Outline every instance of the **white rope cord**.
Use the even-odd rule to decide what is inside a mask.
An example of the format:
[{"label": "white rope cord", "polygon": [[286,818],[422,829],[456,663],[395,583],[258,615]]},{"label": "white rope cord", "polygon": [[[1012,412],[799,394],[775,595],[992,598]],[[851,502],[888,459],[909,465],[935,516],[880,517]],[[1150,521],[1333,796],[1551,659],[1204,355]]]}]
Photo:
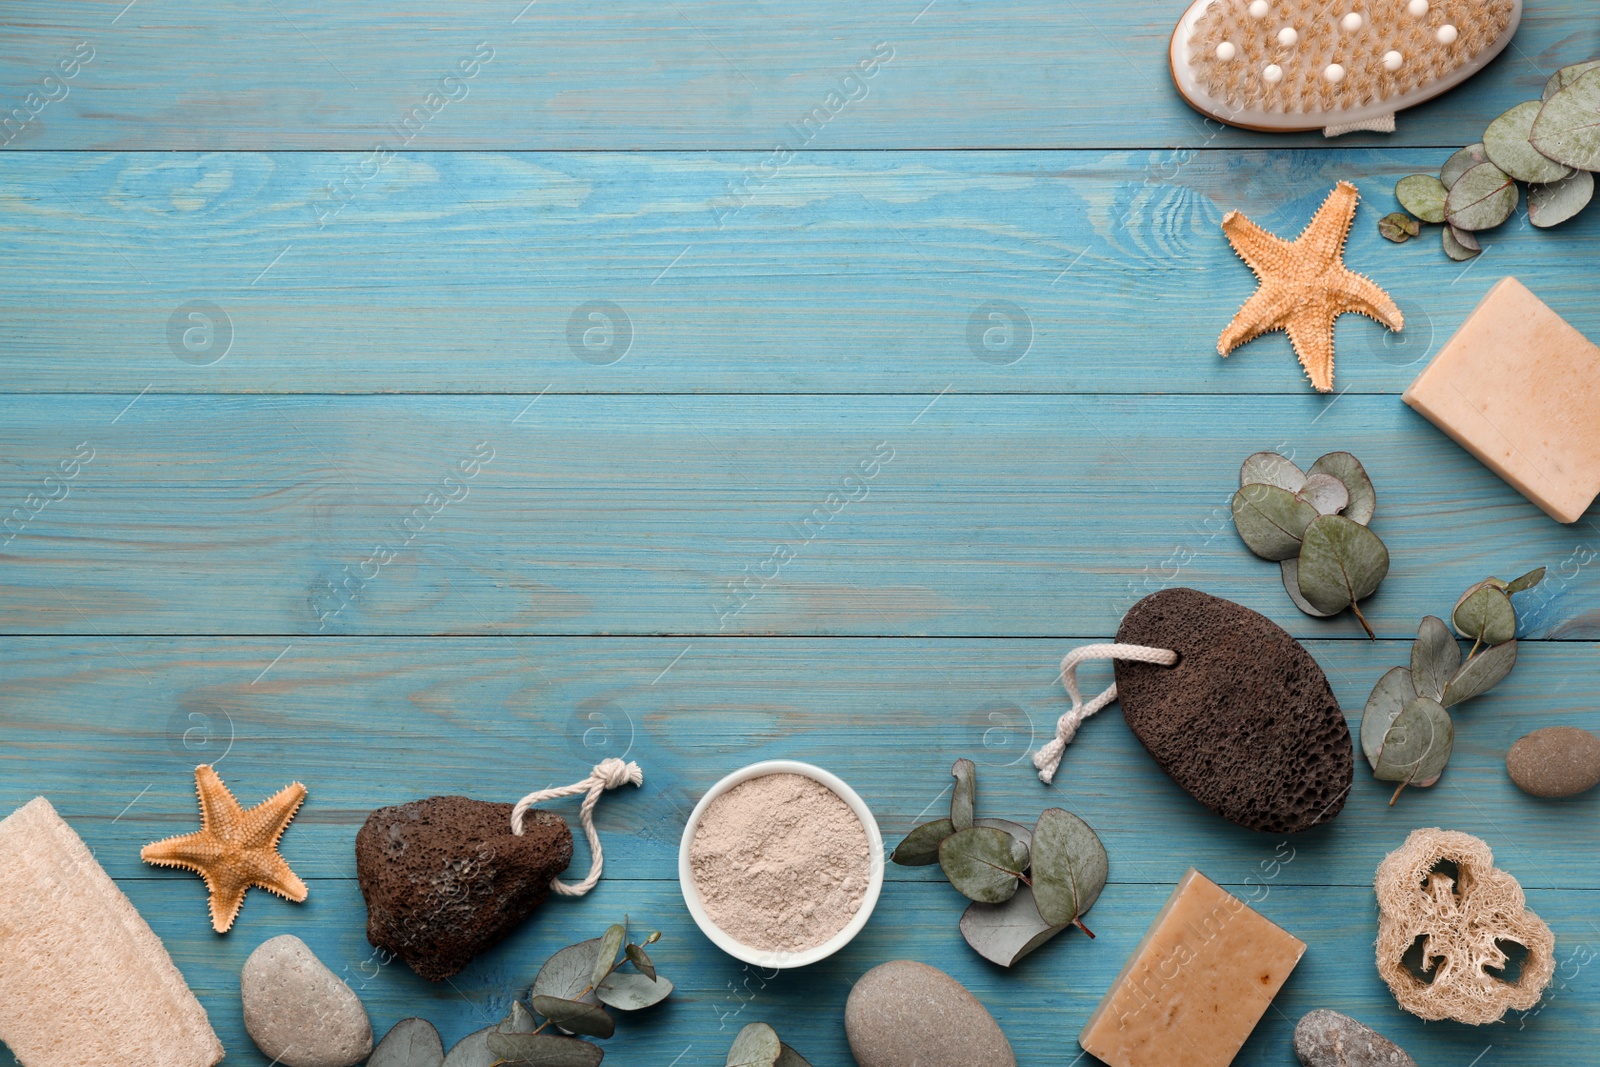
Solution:
[{"label": "white rope cord", "polygon": [[589,777],[572,785],[530,793],[517,802],[512,811],[512,833],[522,836],[525,813],[532,807],[544,801],[585,793],[585,797],[580,806],[580,819],[592,856],[589,874],[580,882],[571,885],[552,878],[551,890],[563,896],[582,896],[592,889],[601,876],[603,864],[601,843],[593,822],[593,812],[601,793],[625,784],[642,785],[643,772],[636,762],[625,762],[616,758],[607,758],[593,768]]},{"label": "white rope cord", "polygon": [[1066,747],[1072,740],[1083,721],[1117,699],[1117,688],[1115,683],[1085,703],[1078,688],[1076,673],[1078,665],[1087,660],[1116,659],[1169,666],[1178,662],[1178,653],[1172,650],[1132,644],[1107,643],[1083,646],[1069,652],[1062,661],[1060,673],[1063,684],[1072,701],[1072,707],[1058,719],[1056,737],[1034,753],[1033,761],[1044,784],[1050,784],[1059,766]]}]

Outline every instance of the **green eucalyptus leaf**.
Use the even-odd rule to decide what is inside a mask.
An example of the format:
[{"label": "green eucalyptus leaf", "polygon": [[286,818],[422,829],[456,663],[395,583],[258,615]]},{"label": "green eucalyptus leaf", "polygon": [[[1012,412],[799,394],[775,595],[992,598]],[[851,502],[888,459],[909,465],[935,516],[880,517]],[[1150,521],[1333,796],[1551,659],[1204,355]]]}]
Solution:
[{"label": "green eucalyptus leaf", "polygon": [[1255,484],[1275,485],[1292,493],[1298,492],[1305,485],[1306,475],[1292,460],[1276,452],[1262,451],[1248,456],[1240,468],[1240,487]]},{"label": "green eucalyptus leaf", "polygon": [[1334,514],[1343,511],[1350,502],[1349,490],[1342,481],[1330,474],[1319,472],[1311,474],[1307,477],[1306,484],[1296,495],[1301,500],[1312,505],[1319,514]]},{"label": "green eucalyptus leaf", "polygon": [[1530,183],[1556,182],[1572,174],[1574,169],[1546,157],[1528,141],[1532,126],[1543,105],[1538,101],[1526,101],[1516,105],[1495,119],[1484,132],[1483,144],[1490,161],[1513,178]]},{"label": "green eucalyptus leaf", "polygon": [[937,863],[939,846],[945,838],[957,831],[951,819],[941,819],[915,827],[891,853],[891,861],[900,865],[915,866]]},{"label": "green eucalyptus leaf", "polygon": [[626,945],[624,951],[627,958],[641,974],[653,981],[657,978],[656,972],[653,963],[640,945],[631,943]]},{"label": "green eucalyptus leaf", "polygon": [[1544,578],[1546,574],[1546,568],[1542,566],[1530,571],[1509,582],[1504,590],[1509,595],[1525,591],[1539,584]]},{"label": "green eucalyptus leaf", "polygon": [[1420,222],[1403,212],[1392,212],[1379,219],[1377,226],[1381,236],[1394,243],[1403,243],[1420,234]]},{"label": "green eucalyptus leaf", "polygon": [[1469,168],[1488,161],[1484,145],[1480,142],[1461,149],[1452,154],[1441,168],[1440,181],[1448,190]]},{"label": "green eucalyptus leaf", "polygon": [[1468,261],[1482,252],[1481,243],[1469,232],[1447,224],[1442,230],[1442,245],[1447,256],[1458,262]]},{"label": "green eucalyptus leaf", "polygon": [[1432,223],[1444,222],[1447,189],[1440,179],[1430,174],[1413,174],[1400,179],[1396,186],[1395,195],[1401,206],[1421,220]]},{"label": "green eucalyptus leaf", "polygon": [[1373,770],[1375,778],[1420,787],[1430,786],[1437,781],[1449,758],[1453,747],[1453,723],[1443,705],[1429,697],[1419,696],[1410,701],[1388,729]]},{"label": "green eucalyptus leaf", "polygon": [[[1031,888],[1023,883],[1010,899],[997,905],[971,901],[960,919],[960,931],[970,947],[982,957],[1000,966],[1008,968],[1068,927],[1047,924],[1040,915]],[[1031,848],[1032,829],[1013,822],[996,819],[979,819],[976,824],[1004,830]]]},{"label": "green eucalyptus leaf", "polygon": [[614,1035],[614,1020],[603,1008],[596,1004],[547,996],[534,996],[530,1002],[534,1011],[562,1029],[574,1033],[579,1033],[604,1039]]},{"label": "green eucalyptus leaf", "polygon": [[1287,490],[1275,485],[1255,483],[1240,487],[1232,500],[1232,513],[1239,536],[1255,554],[1269,560],[1277,561],[1299,554],[1301,538],[1308,525],[1319,516],[1316,509]]},{"label": "green eucalyptus leaf", "polygon": [[1490,162],[1477,165],[1464,173],[1450,189],[1446,201],[1446,220],[1457,229],[1472,231],[1491,229],[1505,222],[1515,210],[1519,196],[1515,180]]},{"label": "green eucalyptus leaf", "polygon": [[1101,893],[1108,878],[1108,857],[1103,844],[1089,825],[1076,815],[1059,808],[1047,808],[1041,814],[1032,834],[1031,857],[1031,876],[1033,893],[1041,919],[1056,926],[1079,922]]},{"label": "green eucalyptus leaf", "polygon": [[497,1024],[472,1032],[451,1047],[443,1062],[443,1067],[492,1067],[504,1058],[489,1050],[488,1039],[495,1034],[521,1034],[532,1033],[539,1025],[526,1007],[519,1001],[513,1001],[510,1012]]},{"label": "green eucalyptus leaf", "polygon": [[1320,611],[1307,601],[1300,592],[1298,578],[1298,558],[1292,557],[1280,561],[1282,582],[1287,594],[1298,609],[1311,616],[1322,618],[1331,617],[1338,613]]},{"label": "green eucalyptus leaf", "polygon": [[940,865],[951,884],[969,899],[992,903],[1000,903],[1011,898],[1016,891],[1019,879],[1029,864],[1029,847],[1004,831],[988,827],[970,827],[947,838],[940,846]]},{"label": "green eucalyptus leaf", "polygon": [[1593,197],[1595,183],[1593,173],[1577,169],[1567,178],[1547,184],[1529,185],[1527,192],[1529,222],[1535,227],[1548,228],[1566,221],[1581,212]]},{"label": "green eucalyptus leaf", "polygon": [[1424,618],[1412,647],[1410,659],[1412,683],[1419,694],[1437,700],[1442,700],[1446,685],[1461,663],[1461,650],[1448,626],[1440,619],[1431,615]]},{"label": "green eucalyptus leaf", "polygon": [[600,939],[593,962],[590,985],[595,987],[615,966],[617,956],[626,938],[626,927],[620,924],[614,924],[607,929]]},{"label": "green eucalyptus leaf", "polygon": [[1591,171],[1600,170],[1600,67],[1585,71],[1545,101],[1532,126],[1530,139],[1534,148],[1551,159],[1574,168]]},{"label": "green eucalyptus leaf", "polygon": [[780,1053],[774,1067],[811,1067],[808,1061],[789,1045],[780,1042]]},{"label": "green eucalyptus leaf", "polygon": [[[1341,515],[1318,516],[1306,529],[1298,562],[1298,578],[1302,596],[1320,611],[1336,612],[1356,605],[1375,591],[1389,570],[1389,554],[1382,541],[1366,527]],[[1357,614],[1370,636],[1372,632],[1356,607]]]},{"label": "green eucalyptus leaf", "polygon": [[536,1018],[520,1000],[514,1000],[508,1013],[493,1029],[502,1033],[532,1033],[539,1027]]},{"label": "green eucalyptus leaf", "polygon": [[769,1024],[757,1022],[746,1025],[735,1038],[726,1058],[726,1067],[775,1067],[782,1052],[782,1044],[773,1028]]},{"label": "green eucalyptus leaf", "polygon": [[1517,656],[1517,642],[1513,639],[1502,643],[1493,645],[1472,656],[1455,674],[1445,688],[1442,702],[1447,706],[1452,706],[1487,691],[1504,678],[1515,664]]},{"label": "green eucalyptus leaf", "polygon": [[1461,635],[1476,642],[1495,645],[1509,641],[1515,637],[1516,619],[1514,610],[1506,593],[1487,582],[1480,582],[1470,588],[1458,601],[1452,613],[1452,623]]},{"label": "green eucalyptus leaf", "polygon": [[435,1027],[426,1020],[414,1017],[400,1020],[383,1037],[366,1060],[366,1067],[442,1067],[444,1056],[442,1041]]},{"label": "green eucalyptus leaf", "polygon": [[952,793],[950,822],[957,831],[971,828],[975,816],[976,796],[976,766],[970,759],[962,758],[956,761],[950,774],[957,780]]},{"label": "green eucalyptus leaf", "polygon": [[1350,452],[1338,451],[1324,454],[1313,463],[1308,476],[1326,474],[1336,478],[1345,485],[1350,500],[1342,512],[1345,517],[1366,526],[1375,513],[1376,495],[1372,482],[1360,461]]},{"label": "green eucalyptus leaf", "polygon": [[1382,676],[1367,699],[1360,727],[1360,739],[1363,753],[1372,767],[1377,767],[1384,740],[1390,728],[1408,704],[1418,696],[1413,684],[1410,669],[1396,666]]},{"label": "green eucalyptus leaf", "polygon": [[1592,60],[1566,66],[1560,69],[1548,79],[1542,93],[1541,99],[1546,102],[1556,93],[1570,85],[1580,76],[1590,70],[1600,67],[1600,60]]},{"label": "green eucalyptus leaf", "polygon": [[583,1040],[544,1033],[523,1034],[490,1034],[487,1042],[489,1050],[504,1067],[598,1067],[604,1057],[604,1051],[598,1046]]},{"label": "green eucalyptus leaf", "polygon": [[562,949],[550,957],[538,973],[532,985],[531,996],[546,996],[569,1000],[590,1000],[593,995],[584,993],[591,986],[596,957],[601,945],[601,938],[595,938]]},{"label": "green eucalyptus leaf", "polygon": [[674,988],[673,983],[664,977],[652,977],[644,973],[618,971],[612,973],[596,987],[595,993],[601,1003],[620,1011],[634,1011],[649,1007],[660,1002],[670,995]]}]

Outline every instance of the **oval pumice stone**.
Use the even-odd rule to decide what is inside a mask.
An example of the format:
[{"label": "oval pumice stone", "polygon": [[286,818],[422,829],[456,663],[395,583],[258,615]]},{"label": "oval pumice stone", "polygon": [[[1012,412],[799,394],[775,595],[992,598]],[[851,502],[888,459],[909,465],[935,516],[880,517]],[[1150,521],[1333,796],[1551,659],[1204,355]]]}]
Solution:
[{"label": "oval pumice stone", "polygon": [[1514,743],[1506,757],[1507,772],[1517,786],[1531,795],[1550,798],[1575,796],[1600,784],[1600,737],[1578,727],[1558,726],[1535,731],[1524,736]]},{"label": "oval pumice stone", "polygon": [[1321,668],[1297,641],[1267,618],[1237,604],[1192,589],[1176,587],[1147,596],[1127,612],[1115,641],[1177,650],[1181,659],[1173,667],[1115,661],[1115,679],[1125,720],[1164,772],[1198,801],[1229,820],[1253,830],[1278,833],[1303,831],[1333,818],[1341,811],[1353,780],[1353,748],[1349,728]]},{"label": "oval pumice stone", "polygon": [[918,962],[900,959],[874,967],[857,980],[848,997],[845,1012],[845,1029],[850,1048],[859,1067],[1015,1067],[1016,1061],[1007,1039],[987,1010],[964,987],[942,971]]},{"label": "oval pumice stone", "polygon": [[1395,1044],[1353,1018],[1331,1010],[1319,1009],[1308,1013],[1301,1018],[1294,1031],[1294,1050],[1303,1067],[1416,1067],[1415,1061]]}]

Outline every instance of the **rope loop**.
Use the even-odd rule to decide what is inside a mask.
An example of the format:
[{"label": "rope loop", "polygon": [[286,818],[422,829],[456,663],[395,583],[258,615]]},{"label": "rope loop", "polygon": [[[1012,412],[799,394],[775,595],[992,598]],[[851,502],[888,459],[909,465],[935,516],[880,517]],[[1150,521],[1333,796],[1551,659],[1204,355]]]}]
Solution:
[{"label": "rope loop", "polygon": [[512,810],[512,833],[522,836],[525,815],[530,808],[544,801],[580,794],[586,794],[580,806],[580,821],[592,855],[590,871],[583,880],[574,884],[563,883],[558,879],[552,879],[551,890],[560,895],[577,897],[588,893],[600,879],[603,866],[603,854],[600,840],[593,821],[593,811],[602,793],[626,784],[637,786],[642,785],[643,773],[637,763],[609,757],[594,766],[589,777],[572,785],[533,792],[518,801]]},{"label": "rope loop", "polygon": [[1072,702],[1071,708],[1058,719],[1056,736],[1034,754],[1033,763],[1039,770],[1040,780],[1047,785],[1051,783],[1062,759],[1066,747],[1073,739],[1078,729],[1085,720],[1117,699],[1117,689],[1115,683],[1088,701],[1084,701],[1078,687],[1076,674],[1079,664],[1089,660],[1121,660],[1171,666],[1178,662],[1178,653],[1172,650],[1132,644],[1106,643],[1082,646],[1069,652],[1062,660],[1060,671],[1061,680]]}]

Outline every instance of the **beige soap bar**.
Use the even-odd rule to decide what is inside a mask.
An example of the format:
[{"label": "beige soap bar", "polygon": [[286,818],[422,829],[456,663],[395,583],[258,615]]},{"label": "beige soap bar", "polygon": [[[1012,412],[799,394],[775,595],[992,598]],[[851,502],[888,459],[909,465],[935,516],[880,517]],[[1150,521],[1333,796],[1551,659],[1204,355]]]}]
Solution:
[{"label": "beige soap bar", "polygon": [[1548,514],[1564,524],[1578,520],[1600,492],[1600,350],[1511,276],[1496,284],[1403,395],[1404,400]]},{"label": "beige soap bar", "polygon": [[1079,1035],[1082,1049],[1113,1067],[1225,1067],[1230,1064],[1305,951],[1305,945],[1195,870],[1188,870]]},{"label": "beige soap bar", "polygon": [[202,1008],[156,935],[91,854],[81,839],[41,796],[0,821],[0,1037],[25,1067],[211,1067],[223,1058],[223,1050]]}]

